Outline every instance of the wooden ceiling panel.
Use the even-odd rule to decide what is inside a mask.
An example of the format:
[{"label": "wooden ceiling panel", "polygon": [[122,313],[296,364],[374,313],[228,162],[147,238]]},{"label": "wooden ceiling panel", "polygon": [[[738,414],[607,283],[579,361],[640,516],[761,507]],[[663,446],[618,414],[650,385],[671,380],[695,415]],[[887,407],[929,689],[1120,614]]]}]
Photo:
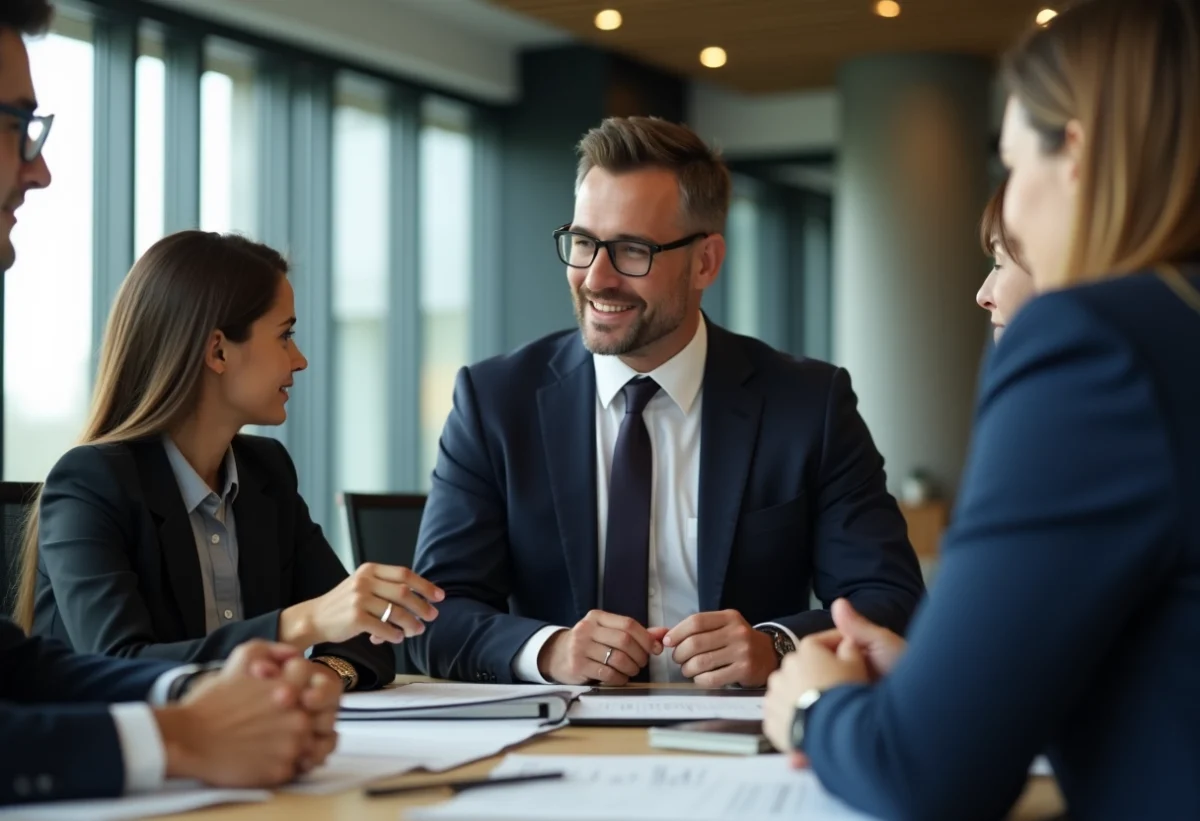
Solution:
[{"label": "wooden ceiling panel", "polygon": [[[838,65],[848,59],[866,54],[917,52],[962,53],[993,57],[1001,53],[1022,31],[1032,25],[1037,11],[1051,4],[1043,0],[900,0],[902,12],[898,18],[886,19],[873,14],[874,0],[491,0],[495,4],[557,26],[587,41],[687,77],[704,79],[749,93],[783,91],[833,85]],[[697,59],[702,48],[716,45],[727,50],[728,65],[716,70],[702,67]],[[605,8],[616,8],[624,18],[619,30],[605,33],[594,28],[594,14]]]}]

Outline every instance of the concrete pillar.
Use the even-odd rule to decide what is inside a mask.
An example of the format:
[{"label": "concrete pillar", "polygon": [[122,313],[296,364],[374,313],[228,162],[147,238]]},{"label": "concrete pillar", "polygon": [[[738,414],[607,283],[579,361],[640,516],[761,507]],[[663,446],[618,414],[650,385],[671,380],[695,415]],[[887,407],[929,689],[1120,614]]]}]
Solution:
[{"label": "concrete pillar", "polygon": [[972,417],[977,371],[987,332],[986,316],[973,301],[986,269],[977,241],[977,224],[989,190],[987,169],[992,73],[986,61],[972,57],[935,55],[888,55],[858,58],[842,66],[838,78],[842,107],[842,131],[834,214],[834,359],[850,371],[864,416],[887,463],[890,489],[897,491],[903,478],[916,468],[927,470],[949,495],[954,493],[963,465]]}]

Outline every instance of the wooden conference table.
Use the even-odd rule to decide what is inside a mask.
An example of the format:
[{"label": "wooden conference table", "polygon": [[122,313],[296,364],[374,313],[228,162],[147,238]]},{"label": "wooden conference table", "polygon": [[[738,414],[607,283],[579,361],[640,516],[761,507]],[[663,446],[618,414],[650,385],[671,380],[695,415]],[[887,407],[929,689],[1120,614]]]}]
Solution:
[{"label": "wooden conference table", "polygon": [[[449,790],[436,790],[394,797],[366,798],[361,788],[333,795],[321,796],[276,795],[270,802],[219,807],[168,817],[177,821],[324,821],[330,819],[346,819],[350,821],[399,821],[405,808],[441,802],[450,799]],[[649,748],[646,728],[578,728],[569,726],[533,739],[510,752],[545,755],[639,755],[643,754],[668,755],[677,753]],[[1062,799],[1052,778],[1032,777],[1011,817],[1011,821],[1041,821],[1062,814]],[[416,784],[456,777],[484,777],[503,758],[503,754],[443,774],[415,773],[377,782],[381,784]],[[398,681],[431,681],[422,677],[404,676]]]}]

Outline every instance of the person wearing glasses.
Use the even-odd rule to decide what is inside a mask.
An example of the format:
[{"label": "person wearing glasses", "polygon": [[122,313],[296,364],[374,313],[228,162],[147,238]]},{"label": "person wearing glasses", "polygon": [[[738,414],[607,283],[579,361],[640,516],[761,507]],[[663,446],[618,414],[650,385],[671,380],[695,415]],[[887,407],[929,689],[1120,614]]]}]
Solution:
[{"label": "person wearing glasses", "polygon": [[810,589],[826,604],[842,596],[896,631],[904,631],[924,586],[897,502],[886,492],[883,463],[861,418],[847,372],[819,361],[799,360],[716,326],[701,313],[701,296],[716,281],[725,253],[724,231],[730,196],[730,174],[722,159],[688,128],[656,118],[610,118],[582,138],[573,221],[552,233],[573,300],[579,329],[553,334],[506,355],[460,370],[421,526],[414,569],[446,592],[438,620],[410,644],[416,663],[429,675],[462,680],[622,684],[633,680],[692,681],[704,686],[762,686],[800,636],[832,626],[828,611],[810,609]]},{"label": "person wearing glasses", "polygon": [[[63,644],[27,636],[6,618],[0,619],[0,805],[55,800],[94,798],[158,788],[166,778],[195,779],[215,786],[262,787],[278,785],[321,763],[337,744],[334,724],[341,690],[333,679],[291,647],[257,641],[241,645],[219,671],[163,662],[74,655]],[[27,192],[49,186],[51,175],[41,152],[53,118],[39,116],[22,34],[39,34],[47,28],[53,9],[43,0],[10,0],[0,5],[0,204],[0,272],[10,269],[15,259],[10,231]]]}]

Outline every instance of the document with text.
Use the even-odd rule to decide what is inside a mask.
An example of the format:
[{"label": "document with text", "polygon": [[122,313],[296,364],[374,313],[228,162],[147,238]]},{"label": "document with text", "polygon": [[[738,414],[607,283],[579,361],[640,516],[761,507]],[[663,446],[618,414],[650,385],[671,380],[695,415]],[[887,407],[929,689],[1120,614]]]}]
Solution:
[{"label": "document with text", "polygon": [[792,769],[783,756],[774,755],[743,759],[702,756],[546,756],[511,755],[491,773],[494,778],[546,772],[564,772],[564,779],[467,791],[441,805],[409,810],[405,818],[417,821],[610,821],[617,818],[638,821],[869,821],[870,817],[854,811],[825,791],[811,772]]}]

